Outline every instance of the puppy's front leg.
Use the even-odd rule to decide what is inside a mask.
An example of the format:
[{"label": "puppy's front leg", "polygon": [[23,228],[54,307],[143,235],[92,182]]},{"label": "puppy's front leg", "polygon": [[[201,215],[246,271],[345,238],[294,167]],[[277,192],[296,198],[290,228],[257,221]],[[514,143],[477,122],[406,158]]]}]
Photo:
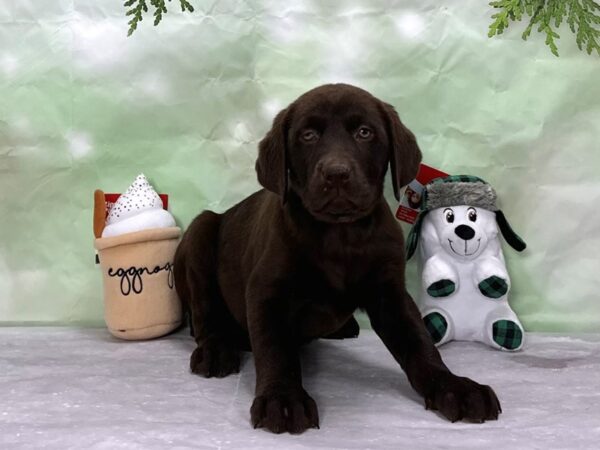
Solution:
[{"label": "puppy's front leg", "polygon": [[372,300],[366,307],[373,328],[406,373],[410,383],[417,392],[425,398],[426,409],[436,409],[447,418],[452,421],[464,419],[480,422],[497,419],[498,415],[501,410],[499,402],[494,392],[489,386],[481,385],[467,378],[453,375],[443,362],[425,327],[415,303],[405,289],[403,280],[391,280],[383,284],[382,295]]},{"label": "puppy's front leg", "polygon": [[300,362],[297,342],[294,336],[287,311],[288,300],[283,289],[276,287],[280,284],[274,280],[268,282],[269,274],[264,272],[252,277],[247,290],[247,320],[256,371],[256,396],[251,408],[251,421],[255,428],[262,427],[276,433],[288,432],[293,433],[300,433],[311,427],[318,428],[319,420],[316,404],[302,387]]}]

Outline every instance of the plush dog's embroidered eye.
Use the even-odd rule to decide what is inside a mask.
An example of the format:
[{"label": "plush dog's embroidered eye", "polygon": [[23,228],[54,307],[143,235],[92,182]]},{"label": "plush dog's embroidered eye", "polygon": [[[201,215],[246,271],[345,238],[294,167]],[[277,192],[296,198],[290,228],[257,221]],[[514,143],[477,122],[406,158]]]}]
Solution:
[{"label": "plush dog's embroidered eye", "polygon": [[361,126],[357,131],[355,134],[355,138],[358,140],[370,140],[373,136],[374,135],[373,131],[369,128],[365,126]]},{"label": "plush dog's embroidered eye", "polygon": [[449,223],[453,223],[455,219],[454,213],[452,209],[447,208],[447,209],[444,210],[445,217],[447,222]]},{"label": "plush dog's embroidered eye", "polygon": [[470,221],[475,222],[476,222],[477,218],[477,212],[474,208],[470,208],[468,211],[468,217]]},{"label": "plush dog's embroidered eye", "polygon": [[306,129],[301,133],[300,138],[303,142],[308,143],[312,143],[317,142],[320,137],[319,133],[316,130],[312,129]]}]

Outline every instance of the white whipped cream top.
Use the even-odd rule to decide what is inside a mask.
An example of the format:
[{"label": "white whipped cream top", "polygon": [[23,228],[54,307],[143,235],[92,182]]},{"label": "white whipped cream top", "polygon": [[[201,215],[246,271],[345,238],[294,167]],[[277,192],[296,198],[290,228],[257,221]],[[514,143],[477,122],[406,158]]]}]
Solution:
[{"label": "white whipped cream top", "polygon": [[163,209],[163,203],[161,199],[154,189],[150,184],[144,174],[140,174],[126,191],[117,200],[111,209],[106,221],[106,226],[103,230],[102,237],[109,237],[154,228],[163,228],[176,226],[173,216],[167,211]]}]

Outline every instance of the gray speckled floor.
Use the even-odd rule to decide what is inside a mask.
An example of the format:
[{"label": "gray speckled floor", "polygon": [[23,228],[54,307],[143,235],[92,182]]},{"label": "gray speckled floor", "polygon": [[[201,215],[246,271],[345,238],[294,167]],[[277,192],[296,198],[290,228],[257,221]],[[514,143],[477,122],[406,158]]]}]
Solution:
[{"label": "gray speckled floor", "polygon": [[270,449],[365,448],[448,448],[465,449],[476,448],[547,449],[598,448],[600,440],[600,335],[563,336],[529,334],[526,351],[516,354],[499,352],[475,343],[452,343],[440,349],[451,370],[494,386],[505,410],[499,421],[482,424],[450,423],[424,408],[420,399],[412,390],[402,372],[373,333],[365,330],[356,340],[317,342],[306,348],[303,355],[305,387],[319,404],[322,429],[309,431],[300,436],[276,435],[252,429],[249,423],[249,410],[254,387],[254,368],[251,356],[245,357],[241,374],[223,379],[204,379],[188,373],[188,359],[194,343],[184,332],[158,340],[145,342],[121,342],[111,337],[102,329],[37,328],[0,328],[0,448],[112,449],[121,448]]}]

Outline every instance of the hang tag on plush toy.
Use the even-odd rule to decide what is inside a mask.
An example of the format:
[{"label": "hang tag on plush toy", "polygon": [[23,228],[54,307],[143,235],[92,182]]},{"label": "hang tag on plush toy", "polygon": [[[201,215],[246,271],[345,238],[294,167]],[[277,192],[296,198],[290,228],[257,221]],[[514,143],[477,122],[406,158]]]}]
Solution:
[{"label": "hang tag on plush toy", "polygon": [[396,213],[396,218],[410,224],[414,224],[418,216],[420,210],[424,186],[435,178],[444,177],[448,175],[448,174],[430,166],[421,163],[417,176],[406,188]]},{"label": "hang tag on plush toy", "polygon": [[407,259],[417,254],[421,285],[417,301],[426,326],[437,346],[452,340],[464,340],[479,341],[498,349],[513,351],[522,349],[524,341],[524,329],[507,301],[511,285],[500,241],[501,235],[511,247],[520,252],[527,246],[512,229],[497,204],[497,194],[489,184],[477,177],[464,175],[435,178],[423,188],[419,215],[407,239]]}]

